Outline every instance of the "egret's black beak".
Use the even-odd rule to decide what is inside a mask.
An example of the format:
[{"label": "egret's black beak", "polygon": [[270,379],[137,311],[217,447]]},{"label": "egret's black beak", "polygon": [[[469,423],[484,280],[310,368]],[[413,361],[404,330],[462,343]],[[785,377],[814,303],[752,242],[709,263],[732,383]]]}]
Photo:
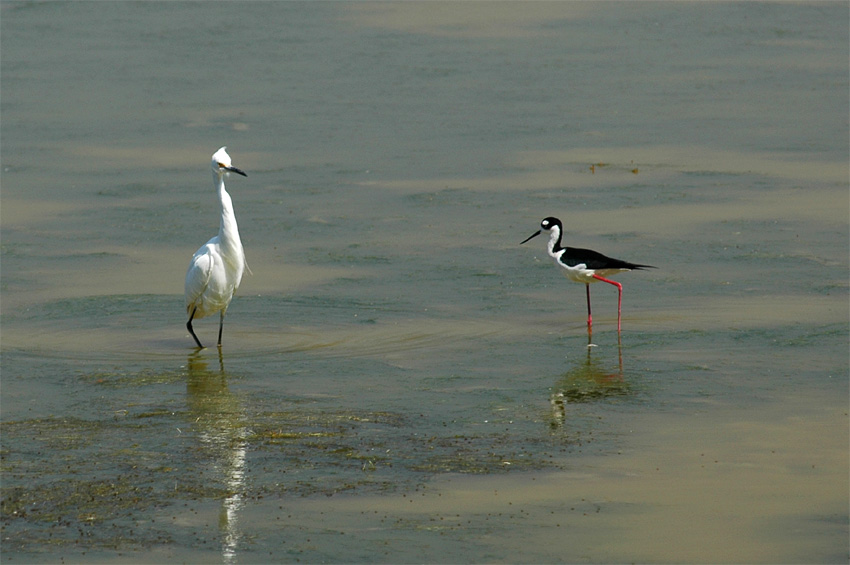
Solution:
[{"label": "egret's black beak", "polygon": [[541,234],[542,230],[539,230],[520,243],[520,245],[521,245],[527,242],[537,236]]},{"label": "egret's black beak", "polygon": [[235,167],[225,167],[226,171],[234,173],[247,177],[247,174],[243,171]]}]

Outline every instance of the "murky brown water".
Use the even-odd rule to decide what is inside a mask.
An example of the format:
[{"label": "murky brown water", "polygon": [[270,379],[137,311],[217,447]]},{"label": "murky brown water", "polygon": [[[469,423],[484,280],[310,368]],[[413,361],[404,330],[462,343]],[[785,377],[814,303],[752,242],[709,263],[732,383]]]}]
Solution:
[{"label": "murky brown water", "polygon": [[[272,561],[463,562],[833,562],[848,560],[848,151],[848,21],[844,4],[715,4],[431,3],[6,3],[0,4],[2,95],[2,503],[2,559],[6,562]],[[218,227],[207,159],[222,144],[249,176],[228,182],[251,270],[227,314],[223,349],[195,352],[184,326],[182,284],[188,258]],[[539,240],[519,246],[547,214],[563,218],[570,244],[660,268],[623,275],[623,335],[617,340],[615,289],[594,286],[594,331],[589,348],[583,289],[557,274]],[[200,339],[214,339],[216,320],[196,323]]]}]

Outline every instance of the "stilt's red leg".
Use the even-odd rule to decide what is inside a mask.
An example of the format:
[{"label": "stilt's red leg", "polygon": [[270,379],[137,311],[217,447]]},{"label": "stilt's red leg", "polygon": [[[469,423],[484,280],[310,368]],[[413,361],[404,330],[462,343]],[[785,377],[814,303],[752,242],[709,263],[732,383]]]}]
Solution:
[{"label": "stilt's red leg", "polygon": [[592,326],[591,304],[590,295],[590,286],[587,282],[586,284],[587,298],[588,320],[587,319],[588,330],[590,333]]},{"label": "stilt's red leg", "polygon": [[621,330],[621,311],[622,289],[622,285],[619,283],[605,278],[596,274],[593,274],[592,277],[598,280],[614,285],[618,288],[618,332],[622,331]]}]

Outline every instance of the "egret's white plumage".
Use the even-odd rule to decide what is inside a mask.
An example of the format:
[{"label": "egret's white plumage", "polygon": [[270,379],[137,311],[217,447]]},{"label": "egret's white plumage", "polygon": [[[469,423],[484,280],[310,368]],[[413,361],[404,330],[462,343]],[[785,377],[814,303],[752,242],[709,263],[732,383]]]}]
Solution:
[{"label": "egret's white plumage", "polygon": [[224,316],[231,300],[241,281],[244,271],[247,266],[230,195],[225,189],[224,178],[231,172],[246,176],[248,175],[232,165],[230,156],[226,153],[226,148],[222,147],[212,157],[211,165],[214,184],[216,188],[221,208],[220,232],[196,251],[192,258],[186,275],[185,286],[185,295],[188,318],[187,328],[199,347],[203,347],[192,329],[192,321],[219,312],[220,318],[218,345],[221,346],[221,340]]}]

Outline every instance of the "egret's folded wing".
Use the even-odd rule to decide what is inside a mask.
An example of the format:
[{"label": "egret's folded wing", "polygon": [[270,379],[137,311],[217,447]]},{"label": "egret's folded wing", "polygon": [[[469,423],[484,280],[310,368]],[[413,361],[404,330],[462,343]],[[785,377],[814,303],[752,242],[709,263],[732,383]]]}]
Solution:
[{"label": "egret's folded wing", "polygon": [[215,261],[215,255],[205,246],[196,252],[191,261],[186,275],[185,286],[185,293],[187,313],[191,311],[192,306],[196,304],[203,294],[207,287],[212,273]]}]

